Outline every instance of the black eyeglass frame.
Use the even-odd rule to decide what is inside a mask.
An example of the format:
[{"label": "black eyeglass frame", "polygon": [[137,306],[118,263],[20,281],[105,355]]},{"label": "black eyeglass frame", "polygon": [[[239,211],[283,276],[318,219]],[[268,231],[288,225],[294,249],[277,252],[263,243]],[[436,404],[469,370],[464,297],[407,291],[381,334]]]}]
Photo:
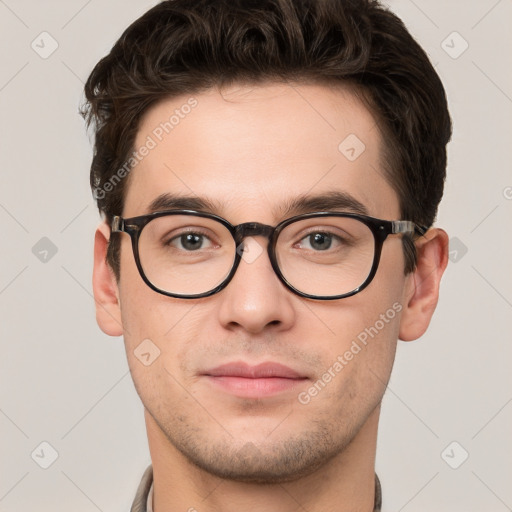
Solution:
[{"label": "black eyeglass frame", "polygon": [[[237,250],[247,237],[263,236],[268,239],[267,252],[273,269],[280,281],[292,292],[302,297],[315,300],[336,300],[345,298],[355,295],[367,287],[375,276],[380,260],[383,245],[388,236],[394,234],[407,234],[420,236],[424,235],[428,228],[418,225],[411,221],[403,220],[390,221],[353,213],[343,212],[329,212],[325,211],[301,214],[284,220],[274,227],[256,222],[247,222],[235,226],[225,219],[212,213],[190,210],[171,210],[155,212],[150,214],[125,219],[120,216],[114,216],[111,225],[112,233],[121,232],[127,233],[131,237],[132,247],[136,265],[143,281],[155,292],[174,298],[193,299],[208,297],[218,293],[227,286],[234,276],[242,258],[243,251]],[[293,223],[305,219],[328,217],[341,217],[359,220],[369,228],[374,236],[374,256],[372,266],[368,275],[363,283],[351,291],[343,294],[332,296],[323,296],[313,295],[302,292],[289,283],[282,273],[278,264],[275,250],[279,235],[284,228]],[[157,287],[146,277],[140,260],[139,249],[139,241],[142,230],[149,222],[156,218],[171,215],[188,215],[212,219],[222,224],[231,233],[236,245],[235,258],[230,272],[222,282],[211,290],[198,294],[187,295],[168,292]]]}]

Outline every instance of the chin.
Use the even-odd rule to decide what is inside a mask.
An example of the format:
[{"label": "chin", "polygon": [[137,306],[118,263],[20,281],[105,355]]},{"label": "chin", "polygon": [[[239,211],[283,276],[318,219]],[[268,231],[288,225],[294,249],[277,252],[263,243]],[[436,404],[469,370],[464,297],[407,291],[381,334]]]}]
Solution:
[{"label": "chin", "polygon": [[219,443],[198,443],[189,439],[179,445],[174,442],[175,447],[196,467],[219,478],[240,482],[260,484],[273,484],[290,482],[309,475],[340,453],[348,443],[341,442],[339,438],[335,439],[326,432],[306,432],[301,435],[272,442],[267,437],[266,442],[248,441],[239,448],[233,446],[234,438],[226,439]]}]

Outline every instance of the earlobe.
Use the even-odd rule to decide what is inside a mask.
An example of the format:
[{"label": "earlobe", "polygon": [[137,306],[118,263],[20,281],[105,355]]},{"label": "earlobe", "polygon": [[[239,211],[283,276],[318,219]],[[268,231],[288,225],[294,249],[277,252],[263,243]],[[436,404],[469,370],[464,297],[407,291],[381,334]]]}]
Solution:
[{"label": "earlobe", "polygon": [[412,341],[422,336],[427,329],[438,302],[440,282],[448,262],[448,235],[444,230],[437,228],[432,228],[422,237],[416,241],[417,253],[417,267],[407,278],[406,289],[404,295],[404,305],[400,325],[399,338],[404,341]]},{"label": "earlobe", "polygon": [[117,282],[114,273],[107,263],[106,258],[110,230],[107,224],[103,222],[98,227],[95,234],[94,255],[93,284],[93,289],[96,308],[96,316],[97,322],[102,331],[111,336],[119,336],[123,334],[121,315]]}]

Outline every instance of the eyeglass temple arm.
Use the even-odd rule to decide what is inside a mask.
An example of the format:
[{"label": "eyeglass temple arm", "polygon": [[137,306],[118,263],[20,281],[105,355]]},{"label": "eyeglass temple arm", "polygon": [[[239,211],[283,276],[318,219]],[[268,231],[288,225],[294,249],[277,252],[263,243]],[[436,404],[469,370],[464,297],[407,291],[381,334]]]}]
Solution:
[{"label": "eyeglass temple arm", "polygon": [[125,227],[124,224],[124,220],[122,217],[118,216],[114,216],[112,222],[111,227],[111,231],[114,232],[124,232]]},{"label": "eyeglass temple arm", "polygon": [[424,226],[420,226],[411,221],[399,220],[401,221],[392,221],[392,233],[397,234],[404,233],[411,234],[415,233],[421,236],[425,234],[428,228]]}]

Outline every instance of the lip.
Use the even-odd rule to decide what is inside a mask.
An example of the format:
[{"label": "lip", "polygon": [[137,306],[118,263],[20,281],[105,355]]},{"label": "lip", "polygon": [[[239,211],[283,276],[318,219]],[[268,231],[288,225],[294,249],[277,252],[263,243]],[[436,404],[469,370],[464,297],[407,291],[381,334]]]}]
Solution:
[{"label": "lip", "polygon": [[220,365],[204,372],[200,375],[207,378],[210,383],[229,393],[239,397],[248,398],[261,398],[292,390],[309,378],[288,367],[279,363],[267,362],[256,365],[251,365],[240,361]]},{"label": "lip", "polygon": [[225,364],[224,364],[204,372],[204,375],[215,377],[223,376],[230,377],[240,377],[253,379],[270,378],[304,379],[305,376],[286,366],[278,363],[267,362],[256,365],[250,365],[244,362],[239,361]]}]

